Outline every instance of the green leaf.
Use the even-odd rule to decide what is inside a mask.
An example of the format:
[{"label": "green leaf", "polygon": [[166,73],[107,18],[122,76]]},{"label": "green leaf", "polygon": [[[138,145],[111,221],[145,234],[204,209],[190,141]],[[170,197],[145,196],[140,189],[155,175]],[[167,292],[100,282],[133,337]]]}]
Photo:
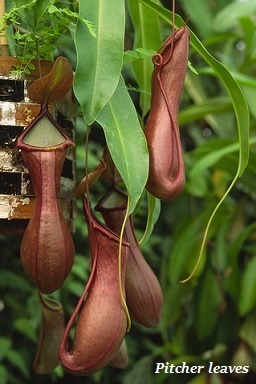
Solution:
[{"label": "green leaf", "polygon": [[53,4],[51,4],[48,9],[48,13],[51,13],[49,14],[54,13],[60,13],[61,12],[59,8],[58,8]]},{"label": "green leaf", "polygon": [[[248,74],[240,73],[234,70],[231,70],[230,73],[239,85],[245,85],[254,89],[256,86],[256,79]],[[198,71],[199,74],[203,74],[217,77],[216,75],[217,75],[212,68],[208,67],[201,67]]]},{"label": "green leaf", "polygon": [[234,302],[238,301],[240,290],[240,285],[238,285],[238,281],[240,281],[241,275],[245,271],[241,269],[239,260],[239,256],[242,252],[245,241],[252,236],[256,229],[256,222],[251,224],[241,229],[239,234],[231,243],[228,247],[227,252],[227,257],[229,268],[233,271],[226,280],[225,285],[225,289],[232,298]]},{"label": "green leaf", "polygon": [[9,339],[5,337],[0,337],[0,361],[2,361],[4,359],[8,352],[11,348],[11,343],[10,339]]},{"label": "green leaf", "polygon": [[[134,49],[142,48],[144,50],[153,50],[155,54],[162,44],[162,42],[159,19],[157,15],[151,10],[146,8],[136,0],[128,0],[130,14],[133,22],[135,35],[134,38]],[[137,83],[142,90],[140,97],[140,104],[142,111],[142,115],[145,116],[149,110],[151,97],[151,78],[153,70],[152,56],[149,58],[145,58],[145,59],[133,62],[133,67]]]},{"label": "green leaf", "polygon": [[[197,375],[191,380],[186,384],[203,384],[207,383],[207,373],[204,373],[202,374]],[[221,383],[220,379],[218,383],[221,384]]]},{"label": "green leaf", "polygon": [[30,324],[28,319],[23,317],[21,317],[14,321],[14,329],[15,329],[24,335],[29,339],[34,342],[37,342],[37,336],[34,328],[31,327],[31,324]]},{"label": "green leaf", "polygon": [[7,356],[8,361],[14,366],[19,369],[19,370],[27,379],[29,376],[29,371],[27,367],[27,363],[25,359],[23,358],[22,354],[14,350],[10,350]]},{"label": "green leaf", "polygon": [[204,118],[208,114],[218,114],[232,111],[232,105],[230,101],[227,97],[215,97],[217,98],[212,98],[199,104],[196,104],[184,109],[179,112],[179,124],[182,125],[190,123],[193,121],[198,120]]},{"label": "green leaf", "polygon": [[96,37],[92,36],[86,25],[79,19],[75,33],[75,40],[77,55],[77,65],[75,73],[74,86],[74,92],[81,106],[85,120],[89,125],[93,123],[100,111],[109,100],[113,94],[118,84],[121,72],[123,56],[124,35],[125,21],[125,13],[124,0],[118,1],[113,0],[80,1],[79,12],[79,16],[84,19],[87,19],[94,23],[96,33]]},{"label": "green leaf", "polygon": [[0,270],[0,287],[9,288],[13,290],[18,290],[21,292],[29,293],[31,289],[31,285],[30,285],[29,281],[14,273],[6,270],[2,270],[1,272]]},{"label": "green leaf", "polygon": [[124,55],[123,64],[127,64],[128,63],[136,60],[152,58],[153,54],[154,56],[155,51],[148,49],[138,48],[134,50],[129,50],[124,52]]},{"label": "green leaf", "polygon": [[256,345],[255,341],[256,327],[256,311],[254,311],[247,316],[240,330],[239,335],[243,341],[247,343],[251,348],[254,353],[256,353]]},{"label": "green leaf", "polygon": [[[185,276],[189,272],[188,267],[191,268],[191,263],[194,264],[198,253],[200,239],[199,237],[201,224],[203,219],[203,215],[202,214],[193,220],[187,220],[182,223],[176,230],[174,234],[173,241],[173,246],[171,252],[171,256],[169,260],[168,270],[169,272],[169,278],[172,284],[176,283]],[[202,262],[196,273],[200,274],[203,266],[203,262]]]},{"label": "green leaf", "polygon": [[154,226],[158,219],[160,214],[161,208],[161,204],[160,200],[155,197],[148,192],[147,191],[148,205],[148,214],[146,228],[142,238],[139,242],[139,244],[141,244],[146,243],[150,236],[154,228]]},{"label": "green leaf", "polygon": [[102,110],[97,119],[97,121],[102,127],[104,131],[108,147],[114,162],[126,186],[130,199],[130,213],[134,210],[146,184],[148,176],[148,154],[145,136],[140,126],[135,108],[133,103],[122,79],[120,79],[118,86],[114,94],[106,106]]},{"label": "green leaf", "polygon": [[[193,185],[189,185],[189,189],[196,192],[193,188],[200,188],[201,193],[205,192],[201,184],[204,180],[206,181],[205,173],[209,167],[218,170],[222,170],[232,176],[235,174],[238,164],[239,159],[237,155],[239,150],[239,144],[230,142],[228,139],[214,139],[198,147],[192,154],[191,159],[193,164],[188,173],[188,178]],[[255,197],[255,178],[256,166],[255,168],[256,160],[255,153],[251,150],[249,161],[247,166],[241,177],[238,179],[237,188],[244,190],[253,197]],[[250,138],[250,145],[254,145],[256,142],[256,138]],[[195,193],[200,196],[200,194]]]},{"label": "green leaf", "polygon": [[0,365],[0,384],[6,384],[8,383],[9,375],[7,369],[4,367],[6,366]]},{"label": "green leaf", "polygon": [[[250,153],[250,158],[247,166],[241,177],[238,180],[236,184],[236,189],[241,191],[246,194],[254,200],[256,197],[255,184],[256,162],[256,155],[252,150]],[[209,187],[211,188],[212,186],[211,172],[202,169],[202,172],[195,172],[192,179],[188,170],[187,175],[187,187],[189,191],[193,194],[197,196],[203,196],[210,192]],[[238,150],[225,155],[225,157],[221,157],[217,162],[213,162],[211,166],[212,170],[220,171],[221,170],[223,171],[223,175],[227,181],[233,176],[237,168],[238,162]],[[255,141],[254,137],[250,142]],[[224,178],[221,180],[224,181]]]},{"label": "green leaf", "polygon": [[73,281],[69,281],[68,288],[69,292],[73,294],[74,296],[79,298],[81,295],[83,291],[84,286],[81,282]]},{"label": "green leaf", "polygon": [[219,11],[215,17],[213,21],[213,25],[215,26],[215,30],[219,32],[227,31],[229,29],[237,25],[239,19],[243,17],[252,15],[256,10],[256,4],[255,0],[248,0],[244,1],[240,0],[237,0],[230,3]]},{"label": "green leaf", "polygon": [[214,328],[218,318],[218,308],[220,304],[221,300],[221,294],[219,284],[216,277],[210,269],[211,268],[207,268],[201,281],[196,290],[194,299],[196,306],[196,316],[195,323],[197,336],[201,340],[210,335]]},{"label": "green leaf", "polygon": [[66,21],[65,17],[67,17],[71,19],[71,20],[73,19],[81,21],[88,29],[88,30],[93,37],[96,37],[96,34],[93,22],[90,21],[80,17],[78,13],[72,11],[68,8],[57,8],[58,12],[59,12],[64,16],[64,20]]},{"label": "green leaf", "polygon": [[[204,87],[201,76],[196,75],[190,71],[187,71],[185,81],[185,85],[186,91],[192,100],[194,105],[196,106],[206,102],[209,99],[206,87]],[[206,114],[203,118],[209,126],[211,126],[214,131],[218,132],[219,128],[218,117],[210,112],[210,114]],[[190,118],[194,119],[194,114],[189,111],[187,116],[185,110],[184,120],[182,114],[184,110],[180,109],[178,117],[179,117],[179,125],[185,124],[186,118]],[[233,106],[229,100],[231,111]],[[227,103],[227,99],[224,103],[226,105]],[[192,104],[191,108],[194,106]],[[199,119],[199,115],[198,116]]]},{"label": "green leaf", "polygon": [[153,384],[152,368],[153,358],[151,355],[147,355],[138,360],[133,366],[133,367],[125,376],[124,381],[123,379],[123,384],[131,384],[129,383],[138,384],[145,383],[149,384]]},{"label": "green leaf", "polygon": [[256,256],[253,256],[247,263],[242,275],[241,280],[241,284],[238,307],[239,307],[239,312],[241,316],[244,316],[254,308],[256,304]]},{"label": "green leaf", "polygon": [[[200,147],[198,151],[199,152],[195,151],[195,157],[196,161],[194,161],[194,165],[190,171],[190,175],[191,179],[192,179],[209,168],[225,156],[231,153],[238,152],[239,150],[239,143],[235,142],[236,143],[231,143],[227,140],[216,139],[211,141],[207,142]],[[204,151],[204,155],[198,158],[197,153]]]},{"label": "green leaf", "polygon": [[163,327],[170,327],[174,325],[177,321],[182,320],[184,314],[183,312],[185,303],[187,302],[189,296],[193,290],[193,286],[190,281],[188,284],[180,284],[179,282],[171,285],[169,289],[165,294],[164,302],[167,304],[163,308],[163,312],[162,316],[161,325]]},{"label": "green leaf", "polygon": [[254,119],[256,118],[256,112],[255,105],[254,101],[256,97],[256,90],[255,86],[253,89],[251,86],[242,86],[242,89],[246,97],[248,104],[249,109],[251,114]]},{"label": "green leaf", "polygon": [[250,13],[244,17],[239,17],[239,20],[244,32],[244,40],[246,44],[247,57],[248,56],[253,55],[254,45],[254,38],[255,24],[253,19],[253,15]]},{"label": "green leaf", "polygon": [[18,9],[18,11],[21,16],[23,20],[31,30],[35,32],[38,23],[51,4],[51,0],[15,0],[16,6]]},{"label": "green leaf", "polygon": [[194,1],[181,0],[182,6],[183,6],[185,10],[187,15],[189,15],[189,21],[191,21],[196,27],[200,34],[200,36],[206,37],[211,33],[212,25],[212,12],[213,12],[212,8],[215,10],[214,7],[211,7],[209,5],[205,0],[192,0]]},{"label": "green leaf", "polygon": [[76,279],[76,280],[80,280],[83,282],[88,279],[88,274],[90,269],[89,262],[83,255],[76,253],[75,261],[73,266],[72,269],[72,275],[74,275]]}]

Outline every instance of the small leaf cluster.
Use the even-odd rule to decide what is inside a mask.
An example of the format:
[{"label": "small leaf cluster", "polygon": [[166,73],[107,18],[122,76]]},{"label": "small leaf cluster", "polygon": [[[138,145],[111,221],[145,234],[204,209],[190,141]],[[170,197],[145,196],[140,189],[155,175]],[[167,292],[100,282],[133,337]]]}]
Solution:
[{"label": "small leaf cluster", "polygon": [[[0,19],[0,33],[3,35],[6,31],[7,25],[7,35],[9,39],[11,54],[19,58],[21,63],[22,68],[17,68],[16,74],[19,74],[19,71],[29,73],[34,67],[32,60],[41,59],[51,60],[59,41],[63,36],[67,36],[71,38],[75,25],[80,18],[73,4],[67,1],[60,2],[56,0],[15,0],[15,6]],[[84,19],[80,20],[85,24],[92,35],[95,35],[93,24]]]}]

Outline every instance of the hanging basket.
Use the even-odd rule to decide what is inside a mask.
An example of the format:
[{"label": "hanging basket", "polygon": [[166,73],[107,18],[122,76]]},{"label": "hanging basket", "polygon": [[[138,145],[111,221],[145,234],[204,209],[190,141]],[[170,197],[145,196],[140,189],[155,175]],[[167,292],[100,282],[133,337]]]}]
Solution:
[{"label": "hanging basket", "polygon": [[[36,68],[29,74],[22,75],[22,78],[13,75],[13,71],[19,63],[17,59],[10,57],[0,57],[0,234],[23,234],[32,212],[34,203],[34,194],[28,171],[26,167],[19,151],[14,148],[14,144],[17,137],[28,124],[36,117],[40,110],[40,104],[34,103],[28,98],[27,89],[32,82],[39,77],[39,70],[38,63],[34,63]],[[59,194],[59,202],[64,216],[71,231],[75,230],[73,221],[75,210],[75,158],[74,147],[68,149],[62,173]],[[72,119],[68,116],[72,110],[72,99],[69,95],[59,103],[50,107],[50,111],[53,117],[70,136],[74,140],[74,125]],[[41,61],[41,76],[47,75],[51,70],[53,63],[49,61]]]}]

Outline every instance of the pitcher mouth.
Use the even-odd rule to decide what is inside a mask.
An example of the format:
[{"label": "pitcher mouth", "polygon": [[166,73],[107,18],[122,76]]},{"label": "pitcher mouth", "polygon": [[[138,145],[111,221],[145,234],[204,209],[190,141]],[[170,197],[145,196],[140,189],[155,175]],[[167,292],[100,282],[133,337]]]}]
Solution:
[{"label": "pitcher mouth", "polygon": [[126,193],[117,186],[115,184],[111,189],[98,203],[95,207],[95,211],[104,212],[108,212],[112,210],[126,210],[127,208],[127,203],[128,197]]},{"label": "pitcher mouth", "polygon": [[68,135],[59,125],[53,118],[50,113],[48,109],[48,104],[42,105],[39,113],[36,117],[18,137],[15,144],[16,149],[19,149],[29,151],[46,151],[44,152],[59,150],[63,150],[69,147],[75,145],[71,139]]}]

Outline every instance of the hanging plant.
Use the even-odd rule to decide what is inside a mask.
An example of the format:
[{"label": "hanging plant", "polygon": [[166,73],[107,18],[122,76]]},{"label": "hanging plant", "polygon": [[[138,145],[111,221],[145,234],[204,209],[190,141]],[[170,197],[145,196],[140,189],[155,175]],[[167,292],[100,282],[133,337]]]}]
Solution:
[{"label": "hanging plant", "polygon": [[[161,287],[155,275],[143,256],[139,248],[134,231],[132,217],[130,214],[125,225],[124,238],[129,244],[129,255],[127,263],[127,268],[125,280],[126,300],[127,306],[132,319],[147,327],[154,327],[160,322],[163,299]],[[117,187],[113,187],[100,201],[94,209],[101,212],[107,226],[116,233],[120,234],[125,217],[127,208],[127,195]]]},{"label": "hanging plant", "polygon": [[[128,327],[126,308],[125,309],[123,299],[120,293],[120,288],[125,299],[125,286],[124,286],[128,252],[128,243],[122,242],[121,255],[119,255],[120,238],[106,227],[103,226],[92,212],[89,202],[86,197],[82,194],[84,213],[87,224],[90,245],[92,264],[91,274],[83,293],[66,328],[59,350],[59,358],[62,365],[68,372],[78,376],[82,376],[89,375],[98,371],[103,368],[114,360],[114,364],[120,364],[120,357],[116,356],[123,341]],[[70,330],[77,316],[78,318],[76,326],[73,346],[70,351],[67,351],[67,341]],[[120,350],[121,360],[123,360],[123,355]]]},{"label": "hanging plant", "polygon": [[58,352],[59,344],[63,335],[64,331],[65,322],[64,321],[64,311],[61,304],[57,301],[46,297],[40,293],[39,294],[40,301],[41,307],[41,314],[42,312],[41,325],[40,336],[37,350],[33,365],[35,372],[42,374],[46,374],[52,371],[58,364]]},{"label": "hanging plant", "polygon": [[[248,131],[249,123],[247,105],[239,87],[227,70],[211,56],[182,19],[173,15],[154,0],[120,0],[116,6],[116,0],[94,1],[80,1],[74,38],[77,51],[77,61],[74,90],[86,124],[92,125],[96,121],[103,128],[107,148],[102,162],[93,174],[88,174],[88,144],[87,151],[86,175],[76,191],[82,198],[84,214],[87,225],[91,257],[91,273],[81,297],[68,323],[59,347],[59,359],[64,369],[77,376],[90,375],[109,365],[123,369],[128,363],[128,353],[125,341],[125,334],[130,328],[130,319],[147,327],[155,327],[161,319],[163,300],[162,290],[156,277],[141,253],[135,234],[132,217],[142,200],[146,187],[148,199],[148,215],[147,228],[142,240],[149,238],[160,210],[159,200],[170,200],[176,198],[184,187],[185,173],[178,121],[179,104],[188,62],[188,50],[190,42],[198,54],[207,62],[228,90],[235,110],[238,126],[240,153],[237,172],[230,186],[214,210],[207,225],[201,249],[202,254],[210,224],[217,210],[246,166],[248,159]],[[67,149],[73,145],[72,140],[55,121],[50,112],[49,104],[59,101],[72,85],[73,73],[65,59],[59,58],[50,74],[33,83],[28,92],[30,98],[41,105],[41,110],[36,118],[17,139],[16,148],[21,151],[30,173],[35,193],[35,209],[23,238],[21,248],[21,258],[25,271],[41,292],[50,293],[61,287],[69,273],[73,262],[74,250],[72,239],[60,210],[57,198],[61,172]],[[134,71],[141,96],[141,112],[136,111],[121,73],[124,52],[125,14],[127,4],[131,7],[136,39],[144,35],[142,55],[150,56],[146,44],[149,39],[143,10],[144,4],[148,11],[147,21],[158,20],[159,16],[173,25],[171,35],[153,57],[153,63],[151,107],[144,131],[141,126],[148,109],[149,91],[148,72]],[[47,39],[37,33],[43,28],[43,22],[50,15],[69,15],[66,11],[58,9],[56,0],[16,0],[15,18],[18,14],[30,29],[28,33],[16,22],[6,19],[14,28],[16,38],[24,49],[31,36],[36,40],[36,57],[47,54]],[[180,286],[173,292],[168,292],[177,311],[163,311],[166,318],[160,331],[167,344],[155,353],[151,347],[150,359],[160,355],[164,359],[170,352],[170,346],[178,345],[180,337],[185,339],[187,332],[195,325],[193,315],[188,324],[183,321],[183,303],[191,304],[183,300],[183,289],[194,293],[194,285],[200,290],[201,269],[197,281],[189,287]],[[192,265],[186,254],[190,254],[202,227],[200,222],[193,231],[186,231],[186,226],[178,225],[170,242],[177,239],[171,261],[165,259],[163,266],[168,270],[164,275],[163,283],[174,285]],[[100,176],[111,184],[110,190],[95,207],[102,215],[106,224],[102,224],[95,215],[90,201],[89,188]],[[197,175],[209,165],[216,164],[225,153],[206,146],[211,152],[206,156],[198,154],[202,161],[193,165],[189,176]],[[206,287],[209,280],[216,293],[222,285],[222,279],[216,278],[211,259],[210,280],[202,277]],[[84,21],[84,16],[92,18],[96,28],[96,35]],[[175,330],[178,317],[182,324],[172,341],[168,334]],[[28,52],[25,70],[30,70],[32,55]],[[69,336],[75,327],[73,344],[69,344]],[[136,366],[128,380],[135,377],[138,371]],[[202,300],[198,312],[203,308],[208,301]],[[190,277],[194,274],[200,260],[200,256]],[[116,21],[109,29],[109,18]],[[216,301],[215,301],[213,307],[217,321]],[[185,207],[179,210],[186,218]],[[38,17],[32,20],[30,10]],[[219,276],[226,280],[225,270]],[[204,211],[197,221],[205,218]],[[26,34],[28,39],[25,45],[23,38]],[[184,238],[179,236],[179,232],[185,232]],[[195,212],[200,211],[195,203]],[[204,335],[209,335],[208,327]],[[174,351],[179,359],[179,351]],[[161,31],[156,24],[157,33]],[[183,240],[190,240],[192,234],[193,242]]]},{"label": "hanging plant", "polygon": [[182,149],[180,139],[178,121],[178,112],[180,99],[188,63],[189,35],[188,29],[184,26],[173,33],[163,44],[157,53],[153,57],[153,61],[155,66],[152,78],[152,86],[151,109],[145,127],[145,133],[147,140],[150,161],[147,188],[153,195],[160,199],[169,200],[177,196],[183,188],[185,181],[185,174]]},{"label": "hanging plant", "polygon": [[56,102],[63,98],[72,84],[73,74],[72,69],[65,58],[58,57],[50,74],[35,81],[28,92],[31,99],[41,103],[41,111],[31,124],[17,137],[16,148],[21,150],[22,155],[29,171],[35,195],[35,206],[31,218],[23,236],[21,247],[21,261],[25,271],[41,292],[50,293],[60,288],[68,275],[73,264],[74,254],[74,247],[71,235],[61,211],[57,198],[61,174],[66,154],[67,148],[74,145],[71,139],[53,119],[48,109],[48,103]]}]

